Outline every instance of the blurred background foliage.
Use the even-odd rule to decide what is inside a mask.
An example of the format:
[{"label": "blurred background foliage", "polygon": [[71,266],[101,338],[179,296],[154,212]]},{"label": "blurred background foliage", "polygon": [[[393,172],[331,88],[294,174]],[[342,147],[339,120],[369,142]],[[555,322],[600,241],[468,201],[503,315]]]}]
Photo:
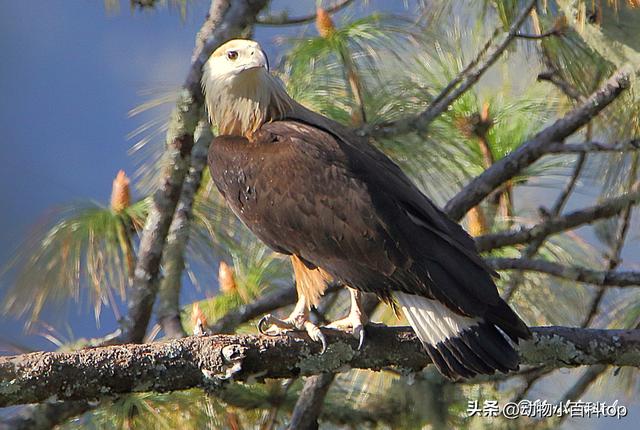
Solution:
[{"label": "blurred background foliage", "polygon": [[[545,0],[538,3],[522,32],[549,37],[517,38],[498,62],[423,133],[408,133],[375,141],[439,204],[444,204],[468,181],[570,109],[580,97],[587,96],[620,65],[640,63],[640,2],[629,0]],[[332,3],[318,1],[318,19],[291,35],[277,38],[282,55],[271,64],[294,98],[313,109],[347,125],[380,124],[422,111],[477,55],[488,40],[508,27],[525,2],[516,0],[404,1],[401,14],[384,15],[367,1],[355,1],[333,18],[325,11]],[[5,297],[2,311],[27,316],[28,324],[37,326],[44,305],[57,309],[73,300],[92,306],[98,324],[103,308],[111,309],[119,319],[118,303],[124,304],[141,228],[158,175],[164,168],[162,139],[169,119],[161,115],[143,123],[130,134],[139,169],[132,181],[142,198],[131,202],[128,177],[117,176],[110,205],[82,201],[52,211],[25,241],[15,258],[5,264],[2,277],[13,285]],[[558,400],[585,370],[559,370],[541,377],[534,372],[478,384],[448,383],[431,369],[409,376],[390,368],[381,372],[351,371],[340,374],[331,387],[322,415],[323,428],[508,428],[533,426],[554,428],[559,422],[467,418],[467,400],[527,398]],[[197,316],[212,324],[228,312],[293,283],[288,260],[264,247],[239,223],[212,186],[207,171],[198,190],[185,260],[186,274],[204,298],[196,304],[182,304],[181,319],[186,332],[191,334]],[[167,394],[135,394],[105,403],[61,428],[261,428],[284,428],[303,382],[296,380],[255,385],[230,384],[212,395],[196,390]],[[467,215],[464,224],[475,236],[539,220],[538,203],[530,197],[543,195],[549,207],[574,172],[579,155],[545,157]],[[502,291],[515,287],[510,301],[530,325],[581,325],[598,289],[536,273],[504,272],[498,284]],[[590,154],[578,174],[577,186],[566,205],[573,207],[622,193],[637,181],[637,154]],[[619,219],[614,218],[588,229],[557,235],[544,242],[537,252],[538,258],[596,269],[607,269],[608,250],[614,245]],[[639,136],[640,98],[636,85],[574,140],[618,141]],[[640,321],[640,297],[634,289],[610,289],[600,304],[593,327],[635,327]],[[584,397],[634,399],[640,391],[637,369],[605,369],[589,385]],[[127,2],[135,12],[170,8],[183,18],[192,3],[205,0],[104,0],[108,13],[119,14]],[[348,302],[346,292],[333,293],[316,317],[332,320],[345,314]],[[134,116],[175,101],[175,88],[148,93],[149,99],[129,113]],[[389,324],[405,324],[382,305],[370,319]],[[537,79],[542,72],[552,73],[573,89],[573,96],[554,85]],[[493,256],[520,257],[523,247],[496,249]],[[238,332],[255,332],[253,321],[238,327]],[[638,259],[623,260],[624,268],[637,267]],[[638,239],[637,228],[630,228],[629,241]],[[79,340],[58,340],[59,347]],[[219,289],[210,289],[217,276]]]}]

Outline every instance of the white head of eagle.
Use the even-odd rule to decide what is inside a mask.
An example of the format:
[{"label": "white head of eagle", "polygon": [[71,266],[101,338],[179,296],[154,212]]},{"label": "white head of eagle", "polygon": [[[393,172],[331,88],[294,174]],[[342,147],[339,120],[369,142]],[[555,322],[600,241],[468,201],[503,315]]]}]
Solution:
[{"label": "white head of eagle", "polygon": [[250,40],[236,39],[227,42],[216,49],[205,64],[202,82],[208,112],[211,122],[217,126],[220,134],[250,136],[265,122],[279,119],[292,107],[293,101],[287,94],[281,82],[269,73],[269,66],[267,56],[257,42]]}]

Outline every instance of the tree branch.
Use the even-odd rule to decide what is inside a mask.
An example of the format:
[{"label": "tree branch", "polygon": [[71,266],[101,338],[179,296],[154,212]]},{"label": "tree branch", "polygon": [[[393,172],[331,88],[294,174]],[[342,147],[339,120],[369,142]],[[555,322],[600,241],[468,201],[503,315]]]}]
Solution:
[{"label": "tree branch", "polygon": [[545,32],[534,34],[522,33],[518,33],[514,36],[517,38],[532,40],[539,40],[544,39],[548,37],[555,36],[561,36],[563,33],[563,29],[560,27],[554,25],[551,29]]},{"label": "tree branch", "polygon": [[611,143],[591,142],[587,142],[575,144],[569,144],[555,143],[550,145],[547,149],[547,154],[558,153],[576,153],[580,154],[596,152],[627,152],[640,150],[640,139],[631,139],[629,140]]},{"label": "tree branch", "polygon": [[[411,370],[418,370],[429,364],[429,359],[412,330],[406,327],[385,327],[370,324],[367,328],[368,340],[361,351],[357,350],[357,340],[348,334],[325,329],[329,345],[325,354],[319,355],[320,345],[305,337],[289,336],[269,337],[249,335],[193,337],[157,343],[121,345],[80,350],[75,352],[40,352],[0,358],[0,407],[44,401],[54,396],[58,399],[87,400],[98,399],[116,394],[153,391],[162,392],[198,387],[214,389],[227,380],[252,381],[267,378],[285,378],[339,371],[350,368],[378,370],[392,365]],[[608,364],[620,366],[640,366],[640,330],[605,330],[558,327],[539,327],[532,329],[534,335],[532,340],[521,343],[518,348],[524,364],[563,367],[597,364]]]},{"label": "tree branch", "polygon": [[[627,237],[630,224],[633,206],[630,202],[623,209],[620,214],[617,224],[615,240],[611,247],[609,254],[607,257],[609,270],[613,270],[617,268],[621,262],[621,256]],[[601,303],[606,292],[606,288],[600,287],[595,294],[588,313],[581,326],[586,327],[590,326],[597,314]],[[632,154],[632,160],[625,188],[628,190],[640,187],[640,183],[637,179],[639,160],[638,153]]]},{"label": "tree branch", "polygon": [[547,81],[553,84],[559,88],[563,93],[572,99],[577,101],[582,99],[582,95],[577,89],[567,82],[558,76],[558,72],[554,71],[544,72],[539,74],[537,78],[538,81]]},{"label": "tree branch", "polygon": [[50,429],[67,420],[73,417],[83,413],[92,408],[91,402],[84,400],[58,402],[56,401],[47,401],[43,403],[27,406],[17,414],[5,420],[0,421],[0,430],[27,430]]},{"label": "tree branch", "polygon": [[597,220],[611,217],[619,213],[626,207],[640,202],[640,187],[635,186],[630,192],[617,197],[605,200],[597,205],[572,212],[563,216],[553,217],[538,224],[532,227],[523,227],[518,230],[488,234],[475,238],[478,251],[483,252],[502,247],[531,242],[540,237],[546,236],[576,228],[582,225],[591,223]]},{"label": "tree branch", "polygon": [[486,260],[489,266],[496,270],[521,270],[538,272],[548,274],[559,278],[601,286],[627,287],[632,286],[640,286],[640,272],[629,271],[619,272],[609,270],[603,271],[592,270],[577,266],[568,266],[544,260],[536,259],[491,258]]},{"label": "tree branch", "polygon": [[620,95],[629,85],[629,73],[621,70],[615,73],[604,85],[568,114],[540,132],[508,155],[499,160],[488,169],[475,178],[447,203],[445,210],[450,217],[456,220],[460,220],[468,210],[478,204],[495,189],[518,174],[521,170],[532,164],[547,153],[547,146],[560,142],[583,126]]},{"label": "tree branch", "polygon": [[493,35],[481,50],[479,55],[437,96],[427,109],[415,117],[405,118],[391,123],[375,125],[368,129],[364,126],[359,133],[374,135],[378,137],[401,134],[411,131],[425,131],[430,124],[463,94],[477,82],[481,77],[500,57],[515,37],[537,0],[530,0],[517,16],[509,29],[505,38],[488,56],[486,60],[477,68],[474,67],[479,63],[480,57],[484,56],[494,38]]},{"label": "tree branch", "polygon": [[318,430],[318,419],[322,411],[326,395],[337,373],[329,372],[331,373],[322,373],[308,377],[305,383],[294,408],[289,426],[290,430]]},{"label": "tree branch", "polygon": [[[289,17],[287,12],[283,10],[283,12],[262,17],[258,17],[256,24],[268,26],[283,26],[304,24],[314,22],[316,19],[316,13],[304,16],[292,18]],[[326,11],[330,14],[336,13],[353,2],[355,0],[343,0],[327,8]]]},{"label": "tree branch", "polygon": [[167,337],[172,338],[178,338],[186,335],[181,325],[179,298],[181,286],[181,279],[185,264],[185,251],[188,242],[194,197],[200,185],[203,171],[206,165],[209,144],[213,137],[209,127],[208,119],[203,119],[200,123],[196,132],[197,139],[192,151],[191,162],[168,234],[163,257],[164,276],[160,285],[158,307],[157,311],[158,319]]}]

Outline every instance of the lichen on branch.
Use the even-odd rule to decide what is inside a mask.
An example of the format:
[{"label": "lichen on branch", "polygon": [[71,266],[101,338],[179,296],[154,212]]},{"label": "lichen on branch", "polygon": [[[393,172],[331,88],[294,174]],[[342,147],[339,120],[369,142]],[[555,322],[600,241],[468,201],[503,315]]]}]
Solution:
[{"label": "lichen on branch", "polygon": [[[255,382],[270,378],[285,378],[343,371],[353,368],[377,370],[393,366],[404,371],[418,371],[431,363],[411,328],[368,325],[367,340],[362,350],[357,350],[357,340],[349,335],[331,330],[325,331],[329,344],[327,351],[319,355],[320,345],[300,335],[272,337],[248,335],[226,335],[198,336],[158,343],[118,345],[85,349],[73,352],[40,352],[0,358],[0,407],[20,404],[41,402],[53,398],[61,400],[95,400],[114,395],[135,392],[165,392],[200,387],[215,390],[227,381]],[[558,327],[533,327],[534,338],[519,345],[523,366],[532,365],[553,368],[597,364],[640,367],[640,330],[607,330]]]}]

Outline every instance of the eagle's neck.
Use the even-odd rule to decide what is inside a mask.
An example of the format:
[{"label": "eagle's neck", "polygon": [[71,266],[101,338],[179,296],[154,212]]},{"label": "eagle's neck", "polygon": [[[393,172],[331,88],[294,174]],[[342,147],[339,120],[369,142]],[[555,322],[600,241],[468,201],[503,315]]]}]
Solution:
[{"label": "eagle's neck", "polygon": [[244,136],[251,139],[253,135],[264,123],[284,118],[292,108],[295,103],[288,95],[280,82],[263,68],[255,68],[230,77],[216,77],[205,71],[205,78],[203,82],[206,103],[211,121],[218,126],[218,133],[222,135],[233,135]]}]

